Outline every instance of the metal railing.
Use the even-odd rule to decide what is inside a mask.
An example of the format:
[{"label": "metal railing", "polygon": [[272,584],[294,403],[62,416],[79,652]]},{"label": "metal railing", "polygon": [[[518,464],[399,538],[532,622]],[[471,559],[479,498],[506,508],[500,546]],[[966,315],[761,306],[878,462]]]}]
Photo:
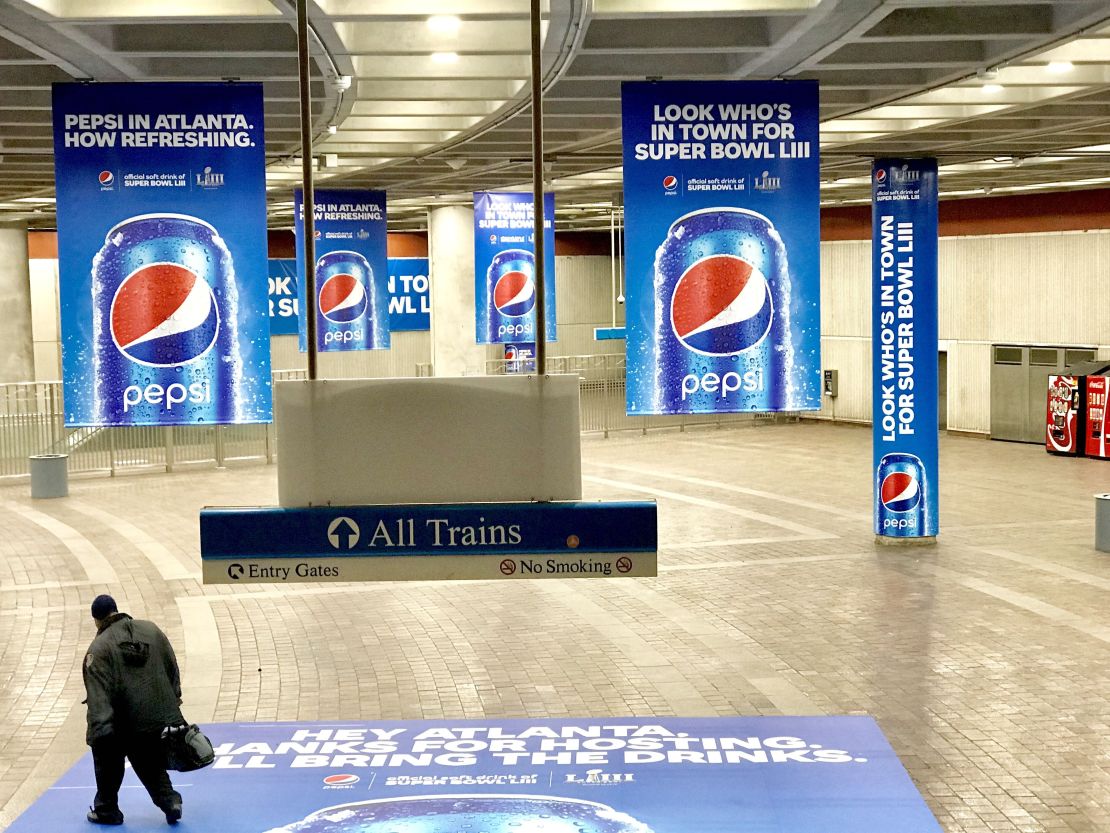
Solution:
[{"label": "metal railing", "polygon": [[[222,467],[240,461],[272,462],[277,452],[273,425],[214,425],[65,428],[61,382],[0,383],[0,479],[28,476],[30,456],[45,453],[66,453],[69,474],[115,474],[143,471],[172,471],[189,467]],[[793,415],[725,414],[638,417],[625,414],[625,356],[621,354],[547,357],[549,373],[571,373],[579,376],[581,432],[608,435],[613,431],[672,429],[683,431],[692,426],[719,427],[794,419]],[[520,372],[523,362],[502,359],[486,361],[484,371],[488,376]],[[281,370],[273,372],[274,382],[306,379],[305,370]],[[416,376],[431,376],[431,364],[416,365]]]}]

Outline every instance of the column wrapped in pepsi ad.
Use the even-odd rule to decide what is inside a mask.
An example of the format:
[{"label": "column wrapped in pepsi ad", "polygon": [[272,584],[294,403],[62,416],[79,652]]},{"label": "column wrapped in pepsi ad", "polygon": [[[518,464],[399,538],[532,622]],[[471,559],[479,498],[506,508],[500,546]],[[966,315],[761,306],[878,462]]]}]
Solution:
[{"label": "column wrapped in pepsi ad", "polygon": [[820,404],[818,87],[815,81],[735,82],[631,82],[622,85],[627,274],[627,410],[630,415],[819,410]]},{"label": "column wrapped in pepsi ad", "polygon": [[[314,193],[316,314],[317,351],[330,352],[388,349],[390,345],[387,244],[386,195],[384,191],[340,189],[316,189]],[[308,285],[304,275],[303,191],[295,189],[295,226],[301,310],[307,310],[304,297]],[[299,346],[302,352],[307,351],[307,312],[300,317]]]},{"label": "column wrapped in pepsi ad", "polygon": [[[474,195],[475,213],[475,278],[476,342],[488,344],[534,344],[536,339],[535,308],[536,304],[534,242],[534,200],[531,192],[481,192]],[[544,249],[545,323],[546,341],[556,341],[556,305],[554,239],[554,194],[544,194]]]},{"label": "column wrapped in pepsi ad", "polygon": [[872,256],[873,444],[875,535],[894,538],[932,538],[938,534],[938,315],[937,274],[938,218],[937,164],[935,159],[878,159],[872,164]]},{"label": "column wrapped in pepsi ad", "polygon": [[272,419],[267,284],[265,185],[262,86],[254,83],[55,84],[53,95],[65,420],[67,426],[169,425],[268,422]]}]

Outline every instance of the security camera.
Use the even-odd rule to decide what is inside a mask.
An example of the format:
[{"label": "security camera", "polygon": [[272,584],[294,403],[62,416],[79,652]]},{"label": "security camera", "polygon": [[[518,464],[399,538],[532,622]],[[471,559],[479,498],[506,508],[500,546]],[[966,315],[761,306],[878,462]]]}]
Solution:
[{"label": "security camera", "polygon": [[330,79],[330,83],[335,91],[341,93],[346,91],[350,88],[352,81],[351,75],[339,75]]},{"label": "security camera", "polygon": [[617,303],[621,305],[625,304],[625,297],[623,293],[617,296]]}]

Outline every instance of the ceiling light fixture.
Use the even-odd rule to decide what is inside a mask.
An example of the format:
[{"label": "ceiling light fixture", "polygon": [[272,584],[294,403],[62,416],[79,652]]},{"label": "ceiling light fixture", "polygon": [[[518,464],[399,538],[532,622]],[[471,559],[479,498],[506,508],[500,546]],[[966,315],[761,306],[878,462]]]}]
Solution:
[{"label": "ceiling light fixture", "polygon": [[337,126],[333,124],[327,126],[327,132],[333,136],[337,131]]},{"label": "ceiling light fixture", "polygon": [[435,52],[437,53],[432,53],[431,58],[433,62],[445,64],[454,63],[458,61],[459,57],[458,53],[454,52]]},{"label": "ceiling light fixture", "polygon": [[982,86],[981,91],[985,94],[996,94],[1002,92],[1004,88],[1002,85],[995,83],[987,83]]},{"label": "ceiling light fixture", "polygon": [[435,15],[427,18],[427,25],[430,30],[438,34],[456,34],[461,26],[461,19],[454,15]]},{"label": "ceiling light fixture", "polygon": [[1069,61],[1051,61],[1047,66],[1047,72],[1054,74],[1064,74],[1070,72],[1074,69],[1074,64]]}]

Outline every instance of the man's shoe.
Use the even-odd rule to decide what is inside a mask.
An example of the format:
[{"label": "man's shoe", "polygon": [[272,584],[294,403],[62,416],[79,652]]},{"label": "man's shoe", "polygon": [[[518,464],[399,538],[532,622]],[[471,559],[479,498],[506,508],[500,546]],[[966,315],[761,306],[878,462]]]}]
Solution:
[{"label": "man's shoe", "polygon": [[113,813],[105,810],[90,809],[86,817],[88,821],[95,824],[108,825],[122,825],[124,821],[123,813],[117,811]]},{"label": "man's shoe", "polygon": [[175,803],[165,810],[166,822],[171,825],[175,825],[182,817],[182,807],[181,803]]}]

